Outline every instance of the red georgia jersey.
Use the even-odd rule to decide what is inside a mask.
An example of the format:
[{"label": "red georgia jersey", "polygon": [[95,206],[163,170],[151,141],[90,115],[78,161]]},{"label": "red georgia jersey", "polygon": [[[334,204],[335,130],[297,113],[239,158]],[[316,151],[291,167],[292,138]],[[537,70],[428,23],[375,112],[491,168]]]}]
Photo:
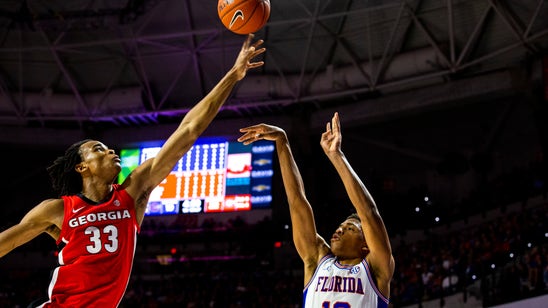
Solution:
[{"label": "red georgia jersey", "polygon": [[139,227],[136,221],[133,198],[123,189],[118,185],[114,185],[112,195],[109,200],[99,204],[94,204],[87,202],[78,195],[68,196],[63,196],[64,204],[64,220],[58,243],[64,242],[65,246],[58,255],[59,265],[54,271],[48,291],[50,300],[42,305],[45,307],[117,307],[122,299],[128,284],[134,257],[136,241],[136,236],[139,231]]}]

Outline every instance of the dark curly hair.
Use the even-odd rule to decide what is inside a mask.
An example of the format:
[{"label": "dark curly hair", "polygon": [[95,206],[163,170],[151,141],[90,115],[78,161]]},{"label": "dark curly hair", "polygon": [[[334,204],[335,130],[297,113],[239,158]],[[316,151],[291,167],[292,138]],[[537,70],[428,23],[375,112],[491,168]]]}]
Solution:
[{"label": "dark curly hair", "polygon": [[51,179],[53,188],[59,197],[65,195],[73,195],[82,191],[82,180],[80,174],[76,172],[75,168],[82,160],[79,146],[91,140],[86,138],[85,140],[79,141],[73,144],[66,150],[64,155],[59,157],[46,169]]}]

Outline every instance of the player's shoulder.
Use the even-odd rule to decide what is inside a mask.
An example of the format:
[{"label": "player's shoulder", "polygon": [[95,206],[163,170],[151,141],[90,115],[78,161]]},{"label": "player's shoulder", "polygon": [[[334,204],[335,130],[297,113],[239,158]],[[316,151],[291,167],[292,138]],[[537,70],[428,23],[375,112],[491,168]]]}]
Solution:
[{"label": "player's shoulder", "polygon": [[46,199],[41,202],[28,212],[23,219],[23,221],[33,221],[37,222],[42,221],[49,221],[56,220],[64,215],[64,203],[62,199]]},{"label": "player's shoulder", "polygon": [[42,202],[37,205],[40,207],[49,207],[49,208],[57,206],[63,206],[64,200],[61,198],[53,198],[49,199],[46,199],[42,201]]}]

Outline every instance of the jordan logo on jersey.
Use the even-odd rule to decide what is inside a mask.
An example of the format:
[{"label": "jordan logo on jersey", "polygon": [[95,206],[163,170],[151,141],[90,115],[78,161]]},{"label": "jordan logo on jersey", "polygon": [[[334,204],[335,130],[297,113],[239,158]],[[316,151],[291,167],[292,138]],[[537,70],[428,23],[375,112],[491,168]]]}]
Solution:
[{"label": "jordan logo on jersey", "polygon": [[363,284],[361,278],[335,276],[331,277],[327,276],[319,276],[317,282],[315,292],[342,292],[360,294],[364,295]]}]

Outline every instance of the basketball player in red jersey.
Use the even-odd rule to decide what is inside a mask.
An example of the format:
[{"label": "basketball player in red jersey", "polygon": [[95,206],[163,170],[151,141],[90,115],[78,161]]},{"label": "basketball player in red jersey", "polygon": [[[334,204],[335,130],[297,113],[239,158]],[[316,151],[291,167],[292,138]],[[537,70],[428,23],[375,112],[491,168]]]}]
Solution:
[{"label": "basketball player in red jersey", "polygon": [[0,258],[17,247],[26,243],[45,232],[52,236],[63,247],[59,254],[59,266],[54,270],[48,291],[49,299],[39,307],[117,307],[125,292],[132,267],[137,234],[141,225],[151,191],[167,176],[174,166],[190,148],[213,119],[237,82],[244,78],[248,70],[262,66],[262,61],[251,62],[253,58],[264,52],[266,48],[260,48],[262,40],[254,41],[251,33],[244,42],[234,65],[213,89],[185,115],[179,126],[167,140],[155,158],[147,160],[133,171],[121,185],[113,184],[121,169],[120,160],[114,151],[99,141],[85,140],[74,144],[48,168],[55,188],[62,197],[43,201],[27,213],[18,224],[0,233]]},{"label": "basketball player in red jersey", "polygon": [[303,307],[308,308],[372,308],[389,307],[390,282],[394,272],[395,265],[387,232],[374,200],[348,161],[341,148],[342,138],[339,116],[336,112],[330,122],[326,126],[326,130],[322,135],[320,143],[326,155],[335,168],[357,213],[349,216],[336,228],[329,245],[317,232],[313,212],[305,194],[303,181],[293,156],[286,133],[279,127],[261,124],[240,129],[243,134],[238,141],[248,144],[262,139],[275,141],[283,181],[289,205],[293,231],[293,238],[297,251],[304,263],[304,280]]}]

